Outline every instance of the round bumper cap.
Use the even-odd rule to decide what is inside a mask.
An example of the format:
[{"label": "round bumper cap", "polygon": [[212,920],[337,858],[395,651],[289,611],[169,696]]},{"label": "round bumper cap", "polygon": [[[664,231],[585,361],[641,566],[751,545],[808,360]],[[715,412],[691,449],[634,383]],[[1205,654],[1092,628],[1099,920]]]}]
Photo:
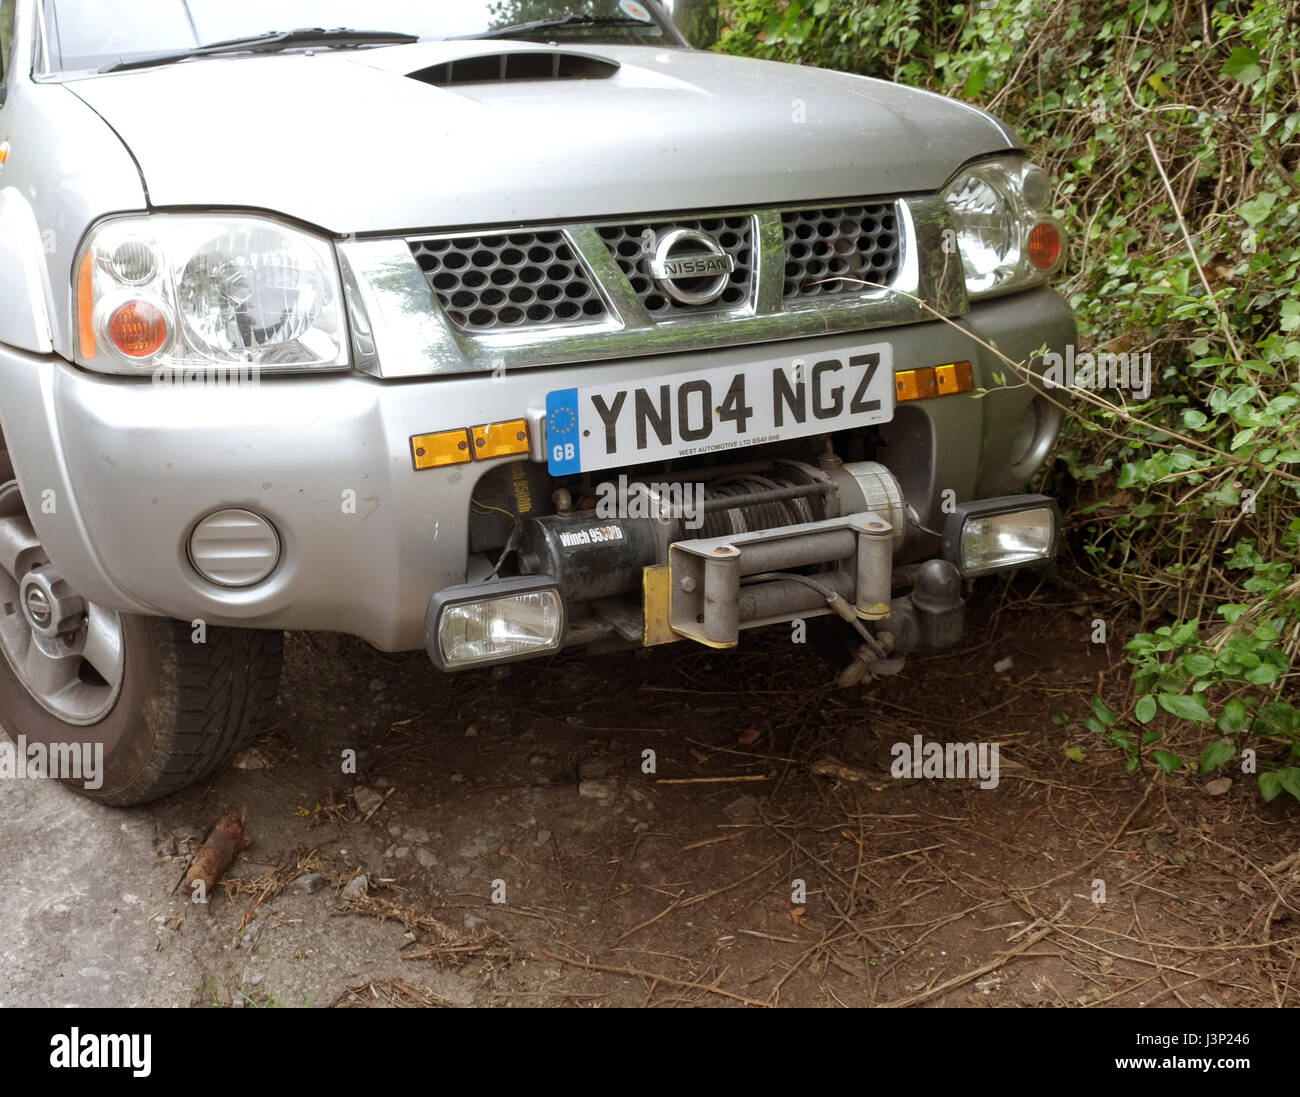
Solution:
[{"label": "round bumper cap", "polygon": [[189,555],[192,565],[204,579],[216,585],[229,588],[240,588],[255,585],[269,577],[280,561],[281,543],[277,531],[269,520],[248,510],[231,508],[217,511],[202,519],[192,532],[189,542]]}]

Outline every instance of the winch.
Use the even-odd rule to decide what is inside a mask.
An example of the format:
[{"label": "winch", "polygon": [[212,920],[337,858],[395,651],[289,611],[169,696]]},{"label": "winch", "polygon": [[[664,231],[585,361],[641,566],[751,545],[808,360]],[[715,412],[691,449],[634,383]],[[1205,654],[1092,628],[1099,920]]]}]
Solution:
[{"label": "winch", "polygon": [[[705,471],[699,480],[620,479],[597,490],[595,509],[523,519],[518,563],[523,574],[551,576],[567,601],[583,601],[641,590],[643,568],[669,564],[669,546],[696,537],[710,540],[791,528],[869,512],[890,526],[892,548],[901,546],[906,530],[904,503],[898,483],[883,465],[873,462],[837,463],[829,470],[794,461],[771,461]],[[830,540],[782,537],[782,547],[765,550],[763,572],[833,562],[851,555],[847,539]]]},{"label": "winch", "polygon": [[699,471],[696,479],[620,479],[597,487],[594,509],[523,519],[519,540],[519,568],[525,575],[549,577],[567,605],[590,602],[598,614],[611,615],[628,633],[627,611],[611,601],[620,595],[641,594],[643,614],[633,630],[648,644],[688,637],[713,648],[735,646],[741,628],[836,611],[867,622],[890,617],[893,555],[905,540],[907,519],[901,488],[883,464],[826,458],[821,468],[799,461],[774,460]]}]

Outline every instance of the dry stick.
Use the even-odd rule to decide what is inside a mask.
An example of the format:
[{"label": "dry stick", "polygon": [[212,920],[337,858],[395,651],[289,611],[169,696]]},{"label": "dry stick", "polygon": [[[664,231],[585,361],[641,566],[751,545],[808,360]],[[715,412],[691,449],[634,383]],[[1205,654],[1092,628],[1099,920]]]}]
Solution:
[{"label": "dry stick", "polygon": [[1106,997],[1093,1002],[1088,1008],[1095,1008],[1132,993],[1161,977],[1163,971],[1158,971],[1156,975],[1150,976],[1131,986],[1119,990]]},{"label": "dry stick", "polygon": [[892,1002],[883,1003],[884,1008],[906,1008],[916,1005],[961,986],[995,970],[1012,958],[1040,941],[1051,933],[1055,927],[1048,925],[1021,944],[1003,953],[985,965],[933,987],[919,994]]},{"label": "dry stick", "polygon": [[683,852],[711,845],[734,840],[745,836],[748,830],[742,830],[732,834],[701,840],[687,845],[680,848],[678,852]]},{"label": "dry stick", "polygon": [[675,779],[658,779],[656,783],[663,785],[752,782],[769,780],[768,775],[752,775],[750,776],[706,777]]},{"label": "dry stick", "polygon": [[[1143,1008],[1150,1008],[1168,993],[1173,993],[1180,1001],[1184,1001],[1177,991],[1199,982],[1205,981],[1216,977],[1235,965],[1238,961],[1233,961],[1210,973],[1190,979],[1176,987],[1170,987],[1166,990],[1159,993],[1143,1004]],[[1161,974],[1163,979],[1163,970]]]},{"label": "dry stick", "polygon": [[[1158,975],[1167,990],[1172,993],[1185,1008],[1192,1008],[1188,1002],[1178,993],[1178,989],[1174,987],[1164,969],[1159,968]],[[1131,897],[1134,923],[1139,934],[1145,939],[1146,934],[1141,924],[1136,892],[1132,892]],[[1155,946],[1148,941],[1147,947],[1153,959],[1159,959]]]},{"label": "dry stick", "polygon": [[620,936],[615,943],[620,943],[628,937],[664,917],[671,912],[705,901],[750,881],[781,861],[787,854],[783,851],[774,858],[768,861],[753,873],[733,883],[703,894],[680,900],[676,900],[656,915],[631,928]]},{"label": "dry stick", "polygon": [[[1139,956],[1132,956],[1112,951],[1069,932],[1065,926],[1054,926],[1063,936],[1084,946],[1114,958],[1155,968],[1159,971],[1163,969],[1173,971],[1190,976],[1197,976],[1197,972],[1170,964],[1164,964],[1155,960],[1148,960]],[[1080,955],[1077,950],[1069,949],[1069,945],[1061,945],[1066,949]],[[1089,926],[1081,928],[1093,928]]]},{"label": "dry stick", "polygon": [[[1253,943],[1213,945],[1192,945],[1166,941],[1151,942],[1125,934],[1117,930],[1102,930],[1090,924],[1081,925],[1070,923],[1063,923],[1057,928],[1064,932],[1071,929],[1084,930],[1093,929],[1097,932],[1104,932],[1111,937],[1149,946],[1153,944],[1172,951],[1193,953],[1251,951],[1263,949],[1272,949],[1300,942],[1300,935],[1279,940]],[[1146,963],[1140,958],[1111,953],[1114,955],[1141,963]],[[1089,947],[1100,948],[1095,943],[1084,941]]]},{"label": "dry stick", "polygon": [[1171,186],[1153,140],[1149,132],[1144,135],[1153,160],[1170,200],[1190,256],[1209,300],[1215,311],[1228,344],[1238,362],[1241,362],[1241,354],[1216,296],[1211,288],[1198,258],[1179,205]]},{"label": "dry stick", "polygon": [[396,791],[396,787],[390,789],[384,795],[382,800],[378,804],[374,805],[364,817],[362,821],[367,822],[386,804],[388,800]]},{"label": "dry stick", "polygon": [[547,949],[542,949],[543,954],[557,961],[579,968],[611,974],[649,979],[655,982],[662,982],[688,989],[700,990],[719,995],[755,1007],[770,1008],[767,1003],[753,999],[707,984],[677,979],[663,974],[640,969],[611,966],[579,961],[562,956]]},{"label": "dry stick", "polygon": [[1160,774],[1156,774],[1148,784],[1141,798],[1106,844],[1094,855],[1081,863],[1043,882],[1025,888],[1010,888],[1009,891],[1026,892],[1038,890],[1052,885],[1077,874],[1093,864],[1106,854],[1114,846],[1145,803],[1153,790]]},{"label": "dry stick", "polygon": [[[1267,874],[1257,866],[1239,850],[1235,850],[1201,834],[1201,840],[1243,860],[1249,868],[1255,872],[1276,895],[1277,899],[1266,921],[1263,933],[1265,943],[1269,943],[1269,927],[1271,923],[1273,914],[1279,904],[1285,903],[1285,895],[1269,878]],[[1258,913],[1257,911],[1243,932],[1248,931]],[[1294,910],[1288,902],[1287,909]]]}]

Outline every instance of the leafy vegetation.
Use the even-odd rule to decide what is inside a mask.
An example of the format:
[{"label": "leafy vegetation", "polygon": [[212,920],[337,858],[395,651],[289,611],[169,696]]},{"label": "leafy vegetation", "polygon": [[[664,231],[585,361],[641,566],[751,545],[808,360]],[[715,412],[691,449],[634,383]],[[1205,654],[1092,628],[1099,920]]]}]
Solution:
[{"label": "leafy vegetation", "polygon": [[1300,800],[1300,711],[1294,701],[1300,643],[1300,412],[1300,181],[1300,17],[1290,0],[988,0],[960,5],[913,0],[731,0],[719,49],[887,78],[970,101],[1008,120],[1057,182],[1056,200],[1072,246],[1063,288],[1080,317],[1080,351],[1151,354],[1151,392],[1062,393],[1070,413],[1054,472],[1073,516],[1073,545],[1116,613],[1126,609],[1140,624],[1126,648],[1132,673],[1123,697],[1096,698],[1087,725],[1125,753],[1131,770],[1150,760],[1168,770],[1256,772],[1265,800],[1287,791]]}]

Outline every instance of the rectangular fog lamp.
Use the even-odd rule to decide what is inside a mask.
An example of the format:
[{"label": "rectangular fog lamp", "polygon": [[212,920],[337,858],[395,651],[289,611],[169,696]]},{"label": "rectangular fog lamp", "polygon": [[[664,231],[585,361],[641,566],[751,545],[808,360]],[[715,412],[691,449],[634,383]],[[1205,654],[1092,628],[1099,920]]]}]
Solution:
[{"label": "rectangular fog lamp", "polygon": [[1053,499],[1038,495],[1024,495],[962,503],[946,521],[943,542],[943,556],[958,566],[965,577],[989,574],[1052,559],[1056,555],[1060,515]]},{"label": "rectangular fog lamp", "polygon": [[559,651],[566,631],[565,607],[560,594],[549,577],[524,577],[445,590],[431,599],[426,618],[426,648],[435,665],[446,671],[489,665]]}]

